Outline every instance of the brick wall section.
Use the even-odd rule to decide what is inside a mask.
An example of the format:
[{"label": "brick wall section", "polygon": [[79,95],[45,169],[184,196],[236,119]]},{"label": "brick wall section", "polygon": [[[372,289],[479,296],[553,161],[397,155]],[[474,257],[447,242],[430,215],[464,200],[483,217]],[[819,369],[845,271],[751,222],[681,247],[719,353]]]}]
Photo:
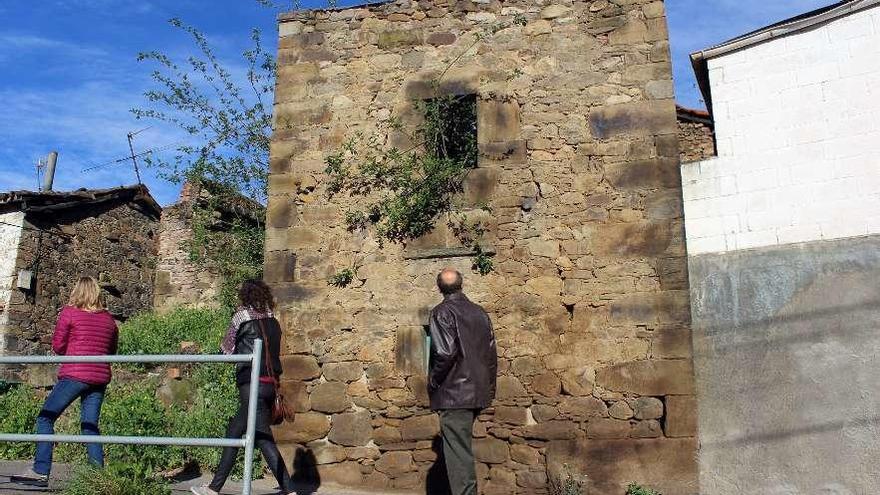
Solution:
[{"label": "brick wall section", "polygon": [[825,239],[831,239],[880,233],[880,80],[880,8],[875,7],[816,28],[708,61],[720,157],[683,166],[689,253],[695,254],[728,251]]},{"label": "brick wall section", "polygon": [[[426,407],[424,373],[417,364],[423,357],[423,328],[429,308],[439,301],[433,286],[436,272],[450,264],[466,273],[466,292],[492,314],[500,351],[498,400],[482,414],[475,429],[478,470],[483,493],[547,493],[545,463],[569,462],[590,475],[596,493],[622,492],[624,484],[638,478],[670,495],[696,492],[696,482],[688,292],[680,195],[679,151],[663,3],[634,0],[567,3],[400,1],[367,8],[290,14],[282,16],[267,225],[266,277],[276,291],[286,338],[284,392],[299,413],[295,423],[275,430],[289,455],[302,446],[314,452],[322,480],[358,486],[415,490],[436,478],[437,419]],[[491,22],[511,22],[517,12],[526,15],[529,25],[507,28],[463,57],[444,79],[443,90],[478,94],[480,167],[469,176],[464,199],[472,205],[484,199],[493,209],[488,239],[496,253],[496,272],[483,278],[471,272],[469,258],[426,259],[424,253],[457,247],[443,227],[409,246],[387,245],[380,249],[371,235],[353,235],[344,229],[344,212],[352,203],[347,197],[326,201],[323,159],[355,130],[370,131],[375,120],[411,112],[411,99],[428,96],[427,84]],[[356,283],[344,290],[328,287],[327,277],[357,261],[360,265]]]},{"label": "brick wall section", "polygon": [[105,289],[109,309],[116,316],[123,319],[151,308],[152,302],[153,273],[156,261],[155,231],[159,220],[131,205],[108,202],[63,210],[44,216],[29,214],[26,221],[31,228],[49,231],[43,234],[31,230],[23,232],[19,248],[16,269],[30,269],[35,273],[36,290],[32,292],[16,290],[12,292],[8,315],[9,319],[8,352],[22,354],[38,354],[48,352],[58,312],[66,302],[74,283],[79,275],[92,275],[99,279]]}]

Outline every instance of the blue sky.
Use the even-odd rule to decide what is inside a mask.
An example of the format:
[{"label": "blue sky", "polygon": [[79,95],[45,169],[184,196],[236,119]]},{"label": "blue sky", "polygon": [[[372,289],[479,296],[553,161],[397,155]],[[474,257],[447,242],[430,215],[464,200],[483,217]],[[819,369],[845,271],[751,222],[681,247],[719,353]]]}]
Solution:
[{"label": "blue sky", "polygon": [[[166,23],[169,18],[178,17],[206,33],[218,53],[234,71],[243,69],[240,53],[249,47],[249,34],[252,26],[262,29],[267,47],[275,52],[275,11],[259,5],[255,0],[1,0],[0,5],[0,153],[0,191],[36,188],[34,163],[53,148],[60,152],[55,189],[68,190],[83,187],[111,187],[136,182],[130,163],[124,162],[85,172],[81,170],[122,157],[128,153],[127,133],[151,125],[134,119],[128,109],[144,105],[143,91],[151,87],[149,76],[152,67],[136,61],[137,52],[156,49],[178,58],[192,54],[193,43]],[[667,0],[677,97],[681,104],[692,107],[702,106],[687,54],[782,19],[826,5],[833,0]],[[174,128],[156,125],[135,137],[136,151],[162,146],[179,141],[183,136]],[[174,202],[179,187],[158,178],[153,170],[145,170],[144,180],[162,205]],[[322,0],[306,0],[304,7],[320,6]]]}]

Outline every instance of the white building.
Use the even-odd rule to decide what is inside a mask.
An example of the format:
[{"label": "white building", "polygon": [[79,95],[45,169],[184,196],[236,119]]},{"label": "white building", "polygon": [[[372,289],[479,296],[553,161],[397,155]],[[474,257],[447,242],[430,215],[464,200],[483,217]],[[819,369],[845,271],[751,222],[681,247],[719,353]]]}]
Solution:
[{"label": "white building", "polygon": [[701,492],[709,494],[860,494],[873,492],[880,484],[876,461],[880,456],[880,265],[880,0],[848,0],[780,23],[691,55],[697,76],[715,123],[718,157],[682,166],[700,421]]},{"label": "white building", "polygon": [[718,158],[682,167],[690,254],[730,251],[822,239],[831,239],[880,233],[880,45],[880,11],[877,0],[844,1],[829,8],[775,25],[692,55],[699,80],[715,122]]}]

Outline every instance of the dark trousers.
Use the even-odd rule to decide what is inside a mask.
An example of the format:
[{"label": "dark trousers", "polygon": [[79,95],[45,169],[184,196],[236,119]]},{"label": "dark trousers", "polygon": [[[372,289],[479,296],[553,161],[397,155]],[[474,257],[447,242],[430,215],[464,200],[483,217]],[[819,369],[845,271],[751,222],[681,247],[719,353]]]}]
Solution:
[{"label": "dark trousers", "polygon": [[[258,395],[256,436],[254,445],[259,448],[284,494],[293,490],[290,476],[276,444],[270,428],[270,416],[275,397],[275,391],[273,385],[261,384]],[[230,421],[226,434],[226,438],[240,438],[246,434],[249,392],[250,385],[239,386],[239,407],[237,413]],[[215,491],[220,492],[234,466],[239,448],[234,447],[228,447],[223,450],[221,459],[209,488]]]},{"label": "dark trousers", "polygon": [[443,450],[452,495],[477,495],[477,486],[475,466],[472,444],[473,427],[478,411],[467,409],[451,409],[439,411]]},{"label": "dark trousers", "polygon": [[[54,426],[56,421],[65,410],[79,397],[81,403],[81,431],[83,435],[100,435],[98,424],[101,409],[105,394],[106,385],[93,385],[70,379],[61,379],[56,384],[45,401],[36,421],[37,434],[54,434]],[[50,474],[52,465],[54,444],[50,442],[39,442],[36,447],[36,454],[33,470],[37,473],[46,475]],[[99,467],[103,467],[104,463],[103,447],[99,444],[86,444],[89,461]]]}]

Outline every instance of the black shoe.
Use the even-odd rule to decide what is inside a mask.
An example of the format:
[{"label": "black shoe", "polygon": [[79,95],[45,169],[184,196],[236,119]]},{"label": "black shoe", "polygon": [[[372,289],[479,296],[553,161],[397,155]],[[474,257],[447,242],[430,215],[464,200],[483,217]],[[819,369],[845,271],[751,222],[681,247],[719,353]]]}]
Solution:
[{"label": "black shoe", "polygon": [[41,487],[44,488],[48,487],[49,476],[37,473],[32,468],[28,468],[24,473],[10,476],[10,481],[13,483],[29,486]]}]

